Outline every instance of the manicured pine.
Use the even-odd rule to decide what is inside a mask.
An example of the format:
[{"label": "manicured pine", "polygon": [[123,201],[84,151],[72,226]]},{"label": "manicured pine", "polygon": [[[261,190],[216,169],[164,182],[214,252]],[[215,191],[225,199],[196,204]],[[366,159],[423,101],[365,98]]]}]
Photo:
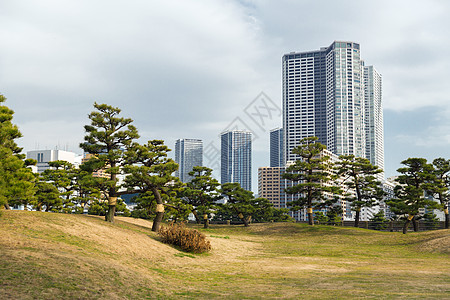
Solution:
[{"label": "manicured pine", "polygon": [[22,149],[14,141],[22,136],[17,126],[12,123],[14,111],[3,105],[7,98],[0,94],[0,206],[4,206],[8,210],[11,205],[22,204],[26,207],[29,202],[33,200],[36,189],[35,184],[36,178],[27,166],[35,164],[35,160],[25,160],[25,155],[21,153]]},{"label": "manicured pine", "polygon": [[318,137],[308,137],[300,140],[300,145],[293,149],[292,153],[298,155],[300,159],[296,160],[293,165],[291,165],[286,169],[286,173],[283,174],[283,178],[290,180],[296,183],[294,186],[286,188],[286,193],[291,194],[298,195],[298,199],[289,203],[291,210],[298,210],[306,208],[307,212],[309,225],[314,225],[313,212],[314,207],[326,201],[334,201],[339,199],[333,196],[342,192],[339,187],[332,185],[327,186],[326,183],[331,183],[334,178],[332,166],[330,161],[330,157],[322,154],[326,146],[318,142]]},{"label": "manicured pine", "polygon": [[343,183],[347,188],[345,196],[345,200],[351,202],[351,206],[355,214],[355,221],[354,226],[359,228],[360,215],[361,209],[365,207],[369,208],[379,203],[383,198],[384,193],[380,182],[376,180],[375,175],[382,172],[382,169],[376,166],[372,165],[368,159],[351,155],[341,155],[335,167]]},{"label": "manicured pine", "polygon": [[[406,167],[402,167],[397,170],[401,175],[399,175],[396,180],[397,184],[394,189],[395,197],[386,203],[390,206],[390,210],[398,216],[405,216],[406,220],[403,227],[403,233],[406,234],[410,223],[414,218],[418,217],[419,209],[424,208],[432,209],[438,207],[438,203],[431,199],[425,197],[425,193],[433,190],[435,178],[432,164],[428,164],[426,158],[409,158],[401,162]],[[417,230],[417,226],[415,226],[414,230]]]},{"label": "manicured pine", "polygon": [[437,158],[433,160],[435,180],[432,192],[435,198],[440,202],[442,210],[444,211],[445,219],[445,228],[449,230],[449,213],[450,189],[450,159]]},{"label": "manicured pine", "polygon": [[170,150],[162,140],[152,140],[143,145],[137,143],[133,143],[127,152],[124,168],[125,173],[129,175],[125,179],[125,186],[129,193],[147,193],[151,192],[156,202],[156,215],[153,222],[152,231],[158,231],[164,216],[164,205],[166,204],[163,200],[163,195],[168,193],[171,188],[178,188],[179,179],[172,175],[178,168],[178,164],[171,159],[167,158],[167,154]]},{"label": "manicured pine", "polygon": [[216,179],[212,177],[212,169],[201,166],[195,166],[189,175],[193,177],[191,181],[186,184],[182,199],[188,204],[192,206],[192,213],[194,214],[197,224],[200,224],[203,218],[204,228],[208,228],[208,217],[216,201],[221,198],[217,190],[220,184]]},{"label": "manicured pine", "polygon": [[121,111],[120,109],[106,104],[101,104],[95,103],[93,107],[97,110],[90,113],[89,118],[92,124],[84,126],[86,133],[84,138],[85,142],[80,144],[80,148],[89,153],[95,155],[92,159],[91,165],[97,164],[94,169],[98,170],[102,169],[109,174],[109,179],[106,183],[107,187],[108,210],[105,219],[110,222],[114,222],[114,216],[116,208],[117,199],[121,194],[119,191],[120,187],[118,183],[117,175],[123,171],[125,153],[133,142],[133,140],[139,138],[138,130],[131,124],[134,121],[130,118],[124,118],[119,116]]}]

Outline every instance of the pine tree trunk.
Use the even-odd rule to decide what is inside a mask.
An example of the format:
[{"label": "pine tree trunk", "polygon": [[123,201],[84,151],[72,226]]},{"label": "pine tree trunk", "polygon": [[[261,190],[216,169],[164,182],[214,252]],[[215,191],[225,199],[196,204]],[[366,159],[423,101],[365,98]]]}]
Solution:
[{"label": "pine tree trunk", "polygon": [[206,214],[204,214],[204,228],[207,229],[209,224],[208,215]]},{"label": "pine tree trunk", "polygon": [[359,227],[360,215],[360,211],[358,208],[356,211],[355,220],[354,227],[358,228]]},{"label": "pine tree trunk", "polygon": [[414,217],[416,216],[412,215],[409,215],[406,222],[405,223],[403,229],[403,234],[406,234],[410,223],[413,219],[414,222]]},{"label": "pine tree trunk", "polygon": [[105,216],[105,220],[108,222],[114,223],[114,218],[116,209],[117,197],[111,196],[109,196],[108,201],[108,210]]},{"label": "pine tree trunk", "polygon": [[416,219],[417,218],[413,218],[412,220],[413,228],[414,232],[418,232],[418,223]]},{"label": "pine tree trunk", "polygon": [[192,212],[196,220],[197,225],[198,224],[201,224],[201,221],[198,215],[196,210],[193,210]]},{"label": "pine tree trunk", "polygon": [[445,229],[449,229],[450,218],[448,213],[446,214],[445,215]]},{"label": "pine tree trunk", "polygon": [[403,227],[403,234],[406,234],[410,223],[411,221],[408,219],[405,223]]},{"label": "pine tree trunk", "polygon": [[238,213],[238,217],[243,221],[245,227],[248,227],[249,225],[248,221],[247,220],[243,215],[242,213]]},{"label": "pine tree trunk", "polygon": [[11,209],[8,203],[5,203],[4,206],[6,210],[10,210]]},{"label": "pine tree trunk", "polygon": [[157,232],[158,232],[159,229],[162,221],[163,220],[164,212],[157,212],[155,218],[153,222],[152,231]]},{"label": "pine tree trunk", "polygon": [[312,207],[308,207],[307,209],[308,223],[309,225],[313,226],[314,224],[313,211]]},{"label": "pine tree trunk", "polygon": [[445,229],[449,229],[449,224],[450,220],[449,215],[448,206],[446,205],[444,210],[445,218]]},{"label": "pine tree trunk", "polygon": [[158,232],[161,223],[163,219],[164,213],[164,207],[162,199],[160,194],[157,188],[155,187],[151,189],[153,194],[154,194],[157,205],[155,218],[153,222],[152,231],[157,232]]},{"label": "pine tree trunk", "polygon": [[314,225],[313,213],[308,213],[308,224],[312,226]]},{"label": "pine tree trunk", "polygon": [[116,205],[109,205],[108,211],[105,216],[105,221],[109,222],[114,223],[114,217],[115,213]]}]

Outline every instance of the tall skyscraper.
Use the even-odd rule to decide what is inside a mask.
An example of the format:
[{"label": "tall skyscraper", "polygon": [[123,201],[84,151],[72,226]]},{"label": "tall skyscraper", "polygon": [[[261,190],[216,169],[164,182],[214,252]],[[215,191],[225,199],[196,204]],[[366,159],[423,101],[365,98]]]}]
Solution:
[{"label": "tall skyscraper", "polygon": [[237,130],[223,132],[221,135],[221,183],[235,182],[239,183],[245,189],[251,191],[251,163],[252,149],[251,145],[252,134],[249,132]]},{"label": "tall skyscraper", "polygon": [[192,178],[189,174],[195,166],[203,166],[203,144],[202,140],[198,139],[178,139],[175,144],[175,162],[179,164],[179,169],[175,172],[175,176],[179,177],[181,181],[185,183],[190,181]]},{"label": "tall skyscraper", "polygon": [[[368,158],[372,164],[384,169],[384,142],[383,119],[382,96],[382,79],[380,74],[375,70],[373,66],[364,66],[364,73],[365,95],[365,123],[366,145],[366,158]],[[385,176],[381,173],[380,173],[381,177]]]},{"label": "tall skyscraper", "polygon": [[[351,42],[335,41],[328,47],[324,47],[319,50],[285,54],[282,60],[283,77],[282,81],[283,107],[284,151],[285,161],[294,160],[298,158],[291,153],[292,149],[299,144],[300,139],[311,136],[317,136],[320,143],[326,145],[328,150],[337,155],[352,154],[358,157],[365,157],[372,161],[372,157],[384,157],[382,144],[378,143],[378,147],[373,154],[366,149],[368,127],[371,118],[366,118],[366,112],[371,110],[367,107],[378,100],[381,108],[381,76],[374,75],[373,67],[367,67],[367,80],[365,80],[366,69],[360,55],[360,44]],[[379,86],[379,98],[370,98],[371,93],[366,91],[372,87]],[[382,122],[373,123],[381,140],[383,131]]]},{"label": "tall skyscraper", "polygon": [[281,167],[284,165],[283,160],[283,129],[281,128],[275,128],[277,129],[272,129],[270,132],[270,167]]}]

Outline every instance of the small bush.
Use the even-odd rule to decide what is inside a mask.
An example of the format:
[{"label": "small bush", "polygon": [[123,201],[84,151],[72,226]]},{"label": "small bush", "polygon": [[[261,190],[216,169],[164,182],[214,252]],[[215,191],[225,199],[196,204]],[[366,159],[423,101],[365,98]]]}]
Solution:
[{"label": "small bush", "polygon": [[167,226],[161,227],[158,233],[161,236],[164,243],[171,244],[179,247],[183,250],[189,252],[197,253],[201,253],[206,252],[211,250],[210,242],[206,240],[206,236],[200,232],[194,229],[190,229],[186,228],[184,224],[176,224],[172,223]]},{"label": "small bush", "polygon": [[439,220],[435,214],[431,211],[428,211],[423,217],[424,222],[425,226],[425,230],[435,230],[439,228]]}]

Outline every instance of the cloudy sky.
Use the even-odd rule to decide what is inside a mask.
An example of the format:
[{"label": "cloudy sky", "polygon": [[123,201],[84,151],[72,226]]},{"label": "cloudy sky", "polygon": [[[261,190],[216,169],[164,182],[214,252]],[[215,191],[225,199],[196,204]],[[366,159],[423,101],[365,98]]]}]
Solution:
[{"label": "cloudy sky", "polygon": [[[281,105],[281,57],[288,52],[315,50],[329,45],[335,40],[347,40],[361,43],[362,57],[368,65],[374,65],[383,77],[386,176],[395,175],[401,161],[409,157],[450,157],[450,39],[448,32],[450,25],[450,2],[429,0],[325,1],[316,0],[288,1],[207,0],[203,1],[99,0],[1,0],[0,5],[0,92],[8,98],[7,105],[15,110],[14,122],[19,126],[24,136],[19,142],[25,151],[39,149],[66,149],[81,154],[78,144],[84,139],[83,125],[90,123],[87,117],[95,101],[121,107],[124,116],[133,118],[143,140],[164,139],[172,149],[177,138],[199,138],[204,140],[205,165],[217,167],[216,149],[220,148],[218,133],[239,123],[254,132],[253,191],[257,190],[256,181],[257,167],[269,165],[268,146],[268,131],[282,124],[278,109]],[[263,102],[268,105],[259,117],[255,110]]]}]

